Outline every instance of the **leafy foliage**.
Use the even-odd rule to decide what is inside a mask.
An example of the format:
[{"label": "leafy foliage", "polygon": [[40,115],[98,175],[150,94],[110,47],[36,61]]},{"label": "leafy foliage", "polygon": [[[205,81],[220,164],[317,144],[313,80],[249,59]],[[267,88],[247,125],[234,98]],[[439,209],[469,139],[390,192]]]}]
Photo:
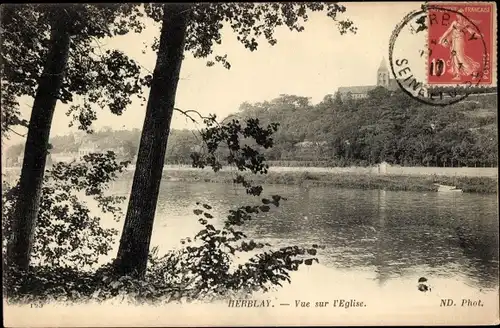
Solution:
[{"label": "leafy foliage", "polygon": [[[271,123],[265,127],[261,126],[259,120],[255,118],[247,119],[243,126],[238,120],[232,120],[229,122],[221,124],[217,123],[215,115],[205,119],[207,128],[201,131],[201,136],[205,146],[202,152],[193,152],[191,155],[193,167],[203,168],[208,165],[216,172],[222,168],[223,164],[236,166],[239,171],[243,171],[248,170],[255,174],[266,174],[268,170],[268,166],[265,162],[265,157],[259,152],[259,148],[266,149],[273,147],[273,133],[277,131],[279,124],[275,123]],[[241,184],[245,187],[248,194],[259,195],[262,191],[262,187],[253,185],[240,174],[237,174],[234,180],[235,183]]]},{"label": "leafy foliage", "polygon": [[[83,156],[81,163],[58,163],[45,175],[44,180],[32,254],[32,260],[45,265],[81,268],[93,266],[98,260],[101,255],[106,255],[111,249],[118,231],[111,228],[102,228],[100,217],[92,216],[89,208],[83,197],[87,196],[94,201],[101,212],[112,214],[114,220],[119,220],[122,214],[120,205],[124,197],[104,195],[108,185],[127,164],[126,162],[116,162],[114,152],[96,153]],[[11,231],[11,222],[13,207],[16,200],[17,186],[11,188],[5,187],[3,197],[2,221],[4,233],[3,247],[5,250]]]},{"label": "leafy foliage", "polygon": [[[153,250],[149,257],[149,265],[145,276],[142,280],[126,276],[114,276],[111,264],[104,265],[94,272],[85,272],[75,268],[56,266],[35,266],[28,272],[10,272],[4,283],[10,302],[47,302],[52,300],[67,301],[103,300],[120,297],[133,301],[154,303],[176,301],[211,300],[234,296],[245,297],[256,291],[268,291],[286,281],[290,283],[290,273],[299,269],[301,265],[311,265],[319,260],[315,257],[318,251],[324,247],[315,244],[308,248],[295,246],[283,247],[273,251],[271,244],[256,242],[248,239],[247,235],[235,227],[241,226],[255,215],[268,212],[271,206],[279,206],[281,200],[287,200],[275,194],[270,199],[262,198],[262,205],[243,206],[231,211],[220,230],[210,223],[214,218],[209,211],[213,208],[209,205],[197,203],[199,207],[193,210],[203,228],[192,238],[184,238],[182,243],[189,245],[179,250],[171,251],[161,257],[156,256],[157,249]],[[243,253],[254,254],[244,263],[237,264],[236,259]]]},{"label": "leafy foliage", "polygon": [[[116,220],[120,212],[117,205],[121,197],[104,197],[103,190],[106,185],[126,163],[116,163],[113,152],[105,154],[94,154],[84,157],[85,163],[57,164],[48,173],[44,185],[38,226],[36,232],[34,257],[43,263],[26,272],[10,272],[5,281],[8,288],[9,300],[13,302],[46,302],[52,300],[69,301],[98,300],[120,297],[142,302],[185,300],[211,300],[236,295],[248,295],[256,291],[268,291],[286,281],[290,282],[290,272],[298,270],[301,265],[310,265],[315,261],[319,245],[314,245],[309,249],[296,246],[273,249],[270,244],[249,240],[246,234],[237,228],[257,215],[269,212],[272,206],[278,207],[284,198],[278,195],[262,199],[261,204],[241,206],[230,212],[222,227],[213,224],[212,205],[199,203],[194,212],[203,228],[193,237],[182,240],[186,247],[172,251],[161,257],[152,252],[149,258],[150,263],[143,279],[117,275],[112,264],[105,265],[91,274],[80,269],[82,265],[93,266],[100,254],[105,254],[110,250],[116,230],[100,228],[100,218],[90,218],[88,209],[73,192],[81,192],[94,198],[103,212],[112,212]],[[215,123],[215,116],[206,120],[208,128],[201,132],[208,150],[206,157],[198,157],[198,165],[209,163],[216,172],[221,165],[215,154],[223,143],[228,151],[226,161],[237,166],[240,171],[266,174],[265,157],[248,144],[253,141],[255,147],[270,148],[273,144],[272,134],[277,130],[277,124],[271,124],[263,129],[258,120],[250,119],[243,125],[236,120],[223,124]],[[260,195],[262,187],[253,185],[242,177],[239,182],[244,184],[249,194]],[[250,253],[250,259],[241,265],[236,261],[241,253]],[[11,205],[15,200],[6,198],[4,202]],[[84,246],[91,251],[85,253]],[[55,242],[56,248],[50,247]]]},{"label": "leafy foliage", "polygon": [[[123,296],[139,301],[208,300],[236,295],[248,295],[255,291],[267,291],[285,281],[290,282],[290,272],[295,271],[302,265],[309,265],[318,260],[315,256],[319,245],[314,245],[309,249],[293,246],[273,250],[271,245],[249,240],[245,233],[237,228],[259,213],[267,213],[284,199],[278,195],[262,199],[262,205],[242,206],[230,212],[221,229],[210,223],[215,218],[209,211],[213,208],[207,204],[201,204],[193,211],[203,228],[192,238],[187,238],[182,242],[189,244],[184,248],[172,251],[161,257],[150,254],[150,264],[143,279],[117,275],[113,263],[102,267],[92,274],[79,270],[81,265],[94,265],[99,255],[108,253],[116,231],[99,227],[100,218],[89,218],[88,210],[75,195],[67,195],[73,191],[81,192],[96,199],[103,212],[119,213],[119,209],[115,205],[119,199],[102,195],[102,189],[126,163],[114,163],[114,153],[100,154],[94,154],[84,157],[89,166],[74,163],[68,164],[60,163],[48,172],[42,198],[42,208],[37,229],[35,257],[45,260],[43,265],[32,267],[29,272],[10,272],[6,279],[10,301],[49,301],[55,299],[64,301],[101,300]],[[222,165],[217,154],[222,144],[227,152],[222,160],[235,165],[241,171],[249,171],[254,174],[267,174],[266,158],[260,154],[259,149],[267,149],[273,146],[273,135],[279,125],[272,123],[262,128],[258,119],[249,119],[242,125],[237,119],[226,123],[217,123],[213,115],[204,121],[209,126],[201,132],[207,152],[193,157],[195,166],[210,165],[216,172]],[[262,187],[252,185],[239,174],[235,181],[243,184],[250,195],[261,195]],[[245,263],[238,265],[235,261],[240,253],[249,253],[253,256]],[[81,253],[83,239],[91,253]],[[54,240],[58,245],[55,250],[49,247]],[[59,224],[56,220],[62,221],[70,226]]]},{"label": "leafy foliage", "polygon": [[118,115],[131,103],[130,96],[135,94],[142,98],[142,88],[145,82],[140,74],[140,66],[123,53],[115,50],[101,51],[99,41],[104,38],[127,33],[131,31],[140,32],[144,26],[140,19],[142,14],[137,4],[78,4],[58,5],[22,4],[20,5],[3,5],[1,14],[2,40],[1,82],[2,86],[2,133],[7,136],[6,132],[13,126],[18,125],[27,126],[27,121],[20,117],[18,98],[23,96],[34,97],[36,92],[48,49],[51,25],[55,14],[62,11],[67,17],[67,24],[72,34],[68,67],[65,73],[63,84],[58,97],[62,102],[72,104],[68,115],[73,114],[73,118],[79,121],[81,130],[90,130],[90,125],[96,116],[91,104],[97,104],[102,108],[108,108],[114,113]]},{"label": "leafy foliage", "polygon": [[[99,39],[133,32],[140,33],[144,28],[143,14],[160,23],[162,15],[162,4],[129,4],[70,4],[63,6],[55,6],[35,4],[17,5],[3,6],[1,17],[3,48],[1,69],[2,89],[2,133],[6,137],[11,127],[17,125],[27,126],[27,121],[20,117],[18,97],[25,96],[34,97],[48,49],[51,22],[54,14],[60,10],[66,13],[72,33],[72,40],[68,65],[59,97],[62,102],[71,104],[68,113],[83,131],[91,131],[91,123],[96,119],[95,104],[102,108],[108,108],[112,113],[120,115],[131,102],[131,96],[136,95],[144,101],[143,87],[150,87],[151,74],[142,76],[140,65],[121,52],[114,50],[101,51]],[[338,13],[345,13],[345,7],[336,3],[294,3],[221,3],[193,5],[185,50],[192,53],[195,58],[205,58],[211,56],[214,45],[222,43],[221,30],[227,23],[237,35],[238,40],[249,50],[254,51],[258,46],[258,39],[262,37],[273,46],[277,41],[273,36],[276,28],[283,26],[298,32],[305,30],[302,23],[307,21],[309,12],[324,11],[337,25],[341,34],[357,31],[351,20],[337,20]],[[217,62],[229,69],[231,65],[226,54],[213,56],[206,64],[210,66]],[[157,39],[151,47],[157,51],[158,43]]]},{"label": "leafy foliage", "polygon": [[[158,259],[154,259],[152,267],[155,276],[162,276],[173,285],[182,284],[189,297],[197,299],[224,297],[228,293],[260,291],[268,291],[271,287],[282,286],[283,281],[290,281],[290,272],[297,271],[301,264],[311,265],[313,261],[319,261],[313,256],[317,254],[318,244],[309,249],[296,246],[284,247],[273,251],[270,244],[257,242],[248,239],[247,235],[237,228],[260,213],[267,213],[270,209],[270,205],[279,206],[281,200],[286,200],[278,195],[273,195],[271,199],[262,198],[262,205],[242,206],[230,212],[222,227],[218,228],[209,222],[214,218],[209,212],[211,205],[197,203],[198,207],[194,212],[203,228],[192,238],[184,238],[181,243],[189,245],[179,250],[170,252]],[[254,253],[246,263],[238,264],[235,261],[240,253]]]},{"label": "leafy foliage", "polygon": [[[494,165],[498,156],[496,120],[496,96],[471,96],[457,104],[439,109],[421,104],[404,95],[396,93],[389,99],[383,90],[372,90],[370,100],[343,101],[335,96],[326,96],[318,105],[311,105],[308,98],[288,95],[283,95],[277,99],[253,104],[245,103],[240,106],[240,112],[227,118],[221,122],[237,121],[245,126],[247,118],[258,118],[262,126],[279,121],[279,127],[272,135],[273,146],[266,149],[251,141],[252,137],[246,139],[239,147],[248,144],[267,158],[268,165],[289,166],[337,166],[374,164],[383,161],[401,165],[448,166],[452,165],[485,166]],[[191,154],[195,152],[210,166],[208,156],[203,154],[208,148],[200,132],[194,131],[171,130],[166,157],[166,163],[192,164]],[[135,153],[139,140],[139,130],[104,133],[100,132],[85,137],[85,140],[95,142],[104,147],[115,147],[127,140],[126,148]],[[71,136],[53,138],[54,151],[77,151],[77,146]],[[222,165],[228,165],[229,148],[226,141],[220,141],[218,150],[212,154]],[[5,158],[10,162],[15,162],[23,147],[19,145],[7,151]],[[241,152],[235,158],[245,158]],[[210,135],[221,136],[214,131]]]},{"label": "leafy foliage", "polygon": [[[73,37],[68,68],[59,98],[64,103],[74,102],[73,95],[84,98],[80,104],[73,104],[67,114],[79,121],[81,129],[90,131],[91,122],[97,117],[91,103],[107,108],[119,115],[130,102],[129,96],[136,94],[141,98],[142,86],[150,86],[151,76],[141,77],[138,65],[118,51],[90,55],[93,51],[92,40],[125,33],[131,30],[140,31],[142,27],[137,18],[142,15],[135,4],[97,5],[89,4],[54,7],[25,6],[21,11],[11,10],[2,24],[11,23],[7,30],[14,31],[8,51],[14,55],[16,37],[26,37],[19,21],[28,16],[38,24],[34,33],[27,38],[34,41],[26,46],[27,54],[35,53],[34,58],[22,57],[17,64],[10,58],[9,66],[2,66],[2,84],[7,84],[12,99],[24,95],[33,96],[41,70],[51,17],[54,12],[63,11],[67,16]],[[303,260],[294,257],[308,254],[315,255],[316,249],[307,250],[297,247],[291,247],[259,253],[243,266],[230,273],[231,256],[237,252],[249,252],[267,245],[240,240],[246,236],[232,227],[251,219],[251,213],[268,212],[271,204],[279,205],[280,196],[276,196],[257,207],[245,206],[231,213],[223,229],[219,230],[207,222],[214,217],[206,211],[210,206],[202,206],[200,222],[205,228],[194,238],[203,244],[192,247],[152,264],[147,280],[153,286],[166,289],[165,274],[176,276],[178,267],[183,273],[187,272],[194,278],[175,283],[184,287],[194,284],[195,298],[201,293],[221,295],[226,290],[253,289],[267,289],[266,284],[280,285],[280,281],[289,280],[288,271],[296,270],[300,264],[312,264],[314,257]],[[337,14],[346,11],[343,6],[336,4],[286,3],[274,4],[239,3],[192,5],[185,49],[198,58],[211,56],[214,44],[221,44],[221,29],[226,22],[236,32],[238,40],[252,52],[258,48],[257,38],[263,35],[272,46],[278,41],[273,37],[274,29],[282,25],[299,32],[305,28],[299,23],[308,19],[307,12],[323,11],[338,24],[341,34],[356,30],[350,20],[336,21]],[[259,153],[260,148],[269,149],[273,144],[272,134],[277,131],[278,124],[271,123],[265,128],[261,128],[259,120],[250,118],[243,127],[237,119],[225,124],[210,125],[216,121],[214,117],[205,121],[210,126],[201,133],[208,153],[193,155],[193,165],[199,167],[209,165],[216,171],[222,167],[217,151],[222,151],[225,163],[236,165],[240,171],[249,170],[253,173],[267,174],[266,158]],[[83,192],[97,200],[104,211],[114,211],[112,199],[102,197],[99,187],[108,181],[106,177],[117,167],[94,164],[95,171],[61,165],[51,172],[55,183],[43,193],[49,195],[42,204],[51,210],[46,219],[53,215],[74,225],[77,230],[83,226],[81,221],[89,222],[88,211],[77,199],[66,195],[71,189],[62,189],[62,181],[74,183],[76,191]],[[58,278],[77,280],[93,287],[99,286],[99,282],[75,270],[68,270],[60,267],[65,256],[89,265],[96,262],[91,258],[72,254],[86,236],[78,235],[70,250],[61,249],[43,254],[54,268],[53,272]],[[128,289],[130,283],[141,291],[149,285],[127,277],[109,278],[104,269],[93,277],[108,282],[106,290]],[[39,275],[38,283],[58,294],[50,285],[54,280],[43,277],[52,270],[40,267],[33,277],[29,272],[17,283],[9,284],[17,291],[34,284]],[[163,5],[145,4],[146,15],[161,22]],[[262,187],[253,185],[239,174],[234,182],[243,184],[250,195],[261,195]],[[48,233],[54,233],[62,239],[56,241],[59,246],[73,234],[61,232],[67,225],[54,225]],[[226,55],[216,55],[214,60],[223,64],[227,68],[231,67]],[[106,243],[112,234],[90,229],[93,233],[104,235],[97,241]],[[107,252],[108,248],[91,244],[95,255]],[[16,103],[12,102],[10,112],[11,116],[16,116]],[[80,174],[86,175],[85,182],[78,179]],[[81,294],[68,282],[69,289]],[[102,289],[97,289],[91,295],[99,294]],[[175,266],[182,261],[187,261],[180,267]],[[22,89],[23,82],[30,88]],[[44,236],[38,236],[37,240],[44,240]],[[68,289],[63,288],[62,294],[67,293]],[[99,223],[97,219],[90,223]]]},{"label": "leafy foliage", "polygon": [[263,152],[270,161],[292,161],[327,162],[327,166],[364,165],[376,164],[385,161],[392,164],[422,166],[453,166],[464,165],[471,166],[496,165],[498,156],[496,127],[492,123],[496,118],[496,95],[470,95],[466,101],[439,109],[419,103],[399,91],[391,95],[383,87],[370,91],[369,98],[356,100],[327,98],[317,105],[311,105],[308,98],[288,95],[284,95],[271,101],[253,104],[244,103],[233,119],[245,119],[259,117],[262,123],[280,121],[280,128],[274,136],[274,147]]},{"label": "leafy foliage", "polygon": [[[282,26],[286,26],[292,31],[300,32],[304,30],[302,23],[307,21],[309,12],[324,11],[337,25],[341,34],[349,32],[357,32],[353,22],[348,19],[338,20],[338,14],[344,13],[347,8],[337,3],[318,3],[300,2],[278,3],[249,3],[226,3],[196,4],[191,7],[191,20],[187,31],[188,35],[186,39],[185,50],[191,52],[195,58],[210,58],[207,62],[208,67],[219,63],[229,70],[231,66],[227,54],[211,56],[215,45],[222,43],[221,29],[226,25],[231,27],[236,35],[238,40],[243,46],[251,51],[257,50],[259,43],[259,38],[264,38],[269,44],[274,45],[278,42],[274,37],[275,30]],[[145,4],[145,10],[147,15],[157,22],[161,22],[163,8],[161,4]],[[152,45],[153,50],[158,50],[158,38]]]},{"label": "leafy foliage", "polygon": [[[290,272],[298,270],[301,265],[310,265],[316,260],[318,244],[309,249],[296,246],[284,247],[274,250],[270,244],[249,240],[245,233],[237,228],[257,215],[269,212],[272,206],[279,206],[283,198],[278,195],[262,199],[261,205],[247,205],[231,210],[221,229],[210,223],[215,218],[210,212],[212,206],[198,203],[194,212],[203,228],[193,237],[182,240],[189,245],[159,258],[152,252],[145,277],[141,280],[132,277],[116,275],[112,263],[90,274],[77,269],[82,264],[94,265],[98,256],[109,251],[115,231],[99,228],[99,218],[89,218],[87,208],[73,195],[67,195],[72,191],[81,191],[97,200],[103,212],[119,213],[119,209],[114,207],[116,198],[103,196],[102,189],[126,163],[114,163],[114,153],[85,156],[90,166],[60,163],[48,172],[46,180],[53,181],[51,185],[44,184],[42,208],[37,229],[35,257],[44,259],[45,265],[33,267],[29,273],[13,272],[6,278],[11,301],[45,301],[55,299],[64,301],[101,300],[123,296],[139,301],[208,300],[236,295],[248,295],[255,291],[267,291],[290,280]],[[249,171],[254,174],[267,174],[266,158],[260,154],[259,149],[267,149],[273,146],[273,135],[279,125],[273,123],[263,128],[257,119],[249,119],[243,125],[237,120],[218,124],[213,116],[206,119],[207,128],[201,132],[207,152],[193,157],[195,166],[210,165],[216,172],[221,166],[221,160],[234,165],[241,171]],[[253,185],[238,174],[236,181],[244,184],[249,194],[260,195],[262,187]],[[85,231],[94,237],[99,236],[96,240],[86,240],[91,253],[79,253],[82,241],[86,239]],[[239,264],[235,261],[241,253],[248,253],[252,255],[246,263]],[[66,230],[56,223],[54,218],[70,224]],[[222,159],[217,156],[222,144],[227,152]],[[59,247],[55,250],[49,249],[49,243],[56,240]],[[65,259],[78,265],[66,265]]]}]

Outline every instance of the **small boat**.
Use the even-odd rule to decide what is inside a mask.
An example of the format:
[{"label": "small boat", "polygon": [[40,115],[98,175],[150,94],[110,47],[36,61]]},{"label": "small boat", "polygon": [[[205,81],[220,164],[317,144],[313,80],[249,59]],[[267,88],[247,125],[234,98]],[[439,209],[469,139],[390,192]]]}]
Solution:
[{"label": "small boat", "polygon": [[456,188],[456,186],[451,186],[443,185],[435,183],[434,185],[438,186],[438,192],[463,192],[463,190],[461,189]]}]

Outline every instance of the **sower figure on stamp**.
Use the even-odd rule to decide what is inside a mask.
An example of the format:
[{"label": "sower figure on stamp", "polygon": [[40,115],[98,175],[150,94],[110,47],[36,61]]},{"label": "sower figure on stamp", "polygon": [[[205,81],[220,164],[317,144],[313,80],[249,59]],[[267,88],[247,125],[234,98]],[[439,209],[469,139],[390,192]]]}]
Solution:
[{"label": "sower figure on stamp", "polygon": [[[472,75],[473,79],[479,76],[479,70],[481,65],[473,59],[465,54],[466,42],[466,31],[470,33],[472,39],[478,34],[469,23],[469,22],[460,15],[456,15],[456,19],[451,23],[449,27],[439,40],[439,44],[450,48],[450,62],[451,67],[449,71],[453,76],[453,80],[460,80],[462,76],[467,76]],[[476,24],[480,22],[477,21],[472,21]],[[463,9],[458,11],[463,13]]]}]

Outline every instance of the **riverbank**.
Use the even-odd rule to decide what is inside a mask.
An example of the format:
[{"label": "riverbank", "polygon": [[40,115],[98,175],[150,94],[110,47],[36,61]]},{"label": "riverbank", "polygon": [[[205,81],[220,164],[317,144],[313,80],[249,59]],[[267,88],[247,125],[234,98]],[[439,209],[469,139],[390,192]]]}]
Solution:
[{"label": "riverbank", "polygon": [[[388,175],[341,173],[322,173],[300,172],[270,172],[266,175],[255,175],[248,173],[242,173],[245,177],[261,184],[277,184],[292,185],[315,186],[328,186],[340,188],[365,189],[378,189],[398,191],[426,191],[437,192],[438,188],[435,184],[450,185],[455,186],[465,192],[484,193],[497,193],[498,189],[498,179],[493,177],[453,177],[432,175],[418,176]],[[233,183],[233,180],[237,173],[234,171],[220,171],[216,173],[205,169],[188,171],[178,170],[169,170],[164,172],[165,179],[172,181],[222,183]]]},{"label": "riverbank", "polygon": [[[388,174],[377,174],[364,167],[365,171],[358,172],[359,168],[336,168],[332,169],[312,168],[272,168],[267,175],[254,175],[247,172],[240,173],[249,179],[261,184],[299,185],[310,186],[327,186],[340,188],[363,189],[376,189],[398,191],[422,191],[437,192],[438,188],[435,184],[454,186],[468,193],[498,193],[498,177],[492,169],[486,173],[478,170],[478,174],[485,174],[482,176],[466,175],[472,172],[467,172],[463,175],[452,172],[456,175],[432,174],[419,168],[406,168],[407,170],[414,169],[413,171]],[[165,180],[176,181],[222,183],[231,184],[237,173],[235,169],[224,169],[216,173],[209,168],[201,169],[185,166],[171,166],[165,168],[163,176]],[[4,180],[14,180],[18,178],[18,170],[12,169],[7,171]],[[128,168],[123,178],[133,178],[133,168]],[[421,173],[416,172],[419,169]]]}]

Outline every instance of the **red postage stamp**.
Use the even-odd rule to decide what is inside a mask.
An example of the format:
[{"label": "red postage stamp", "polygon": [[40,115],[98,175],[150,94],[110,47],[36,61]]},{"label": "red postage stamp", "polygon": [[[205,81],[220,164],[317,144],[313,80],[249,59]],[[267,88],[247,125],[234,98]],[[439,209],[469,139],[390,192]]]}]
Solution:
[{"label": "red postage stamp", "polygon": [[428,44],[429,48],[427,78],[428,85],[459,85],[463,84],[476,85],[489,85],[493,84],[492,63],[492,53],[495,46],[494,15],[495,3],[470,3],[466,2],[446,3],[434,2],[429,4],[428,15]]}]

